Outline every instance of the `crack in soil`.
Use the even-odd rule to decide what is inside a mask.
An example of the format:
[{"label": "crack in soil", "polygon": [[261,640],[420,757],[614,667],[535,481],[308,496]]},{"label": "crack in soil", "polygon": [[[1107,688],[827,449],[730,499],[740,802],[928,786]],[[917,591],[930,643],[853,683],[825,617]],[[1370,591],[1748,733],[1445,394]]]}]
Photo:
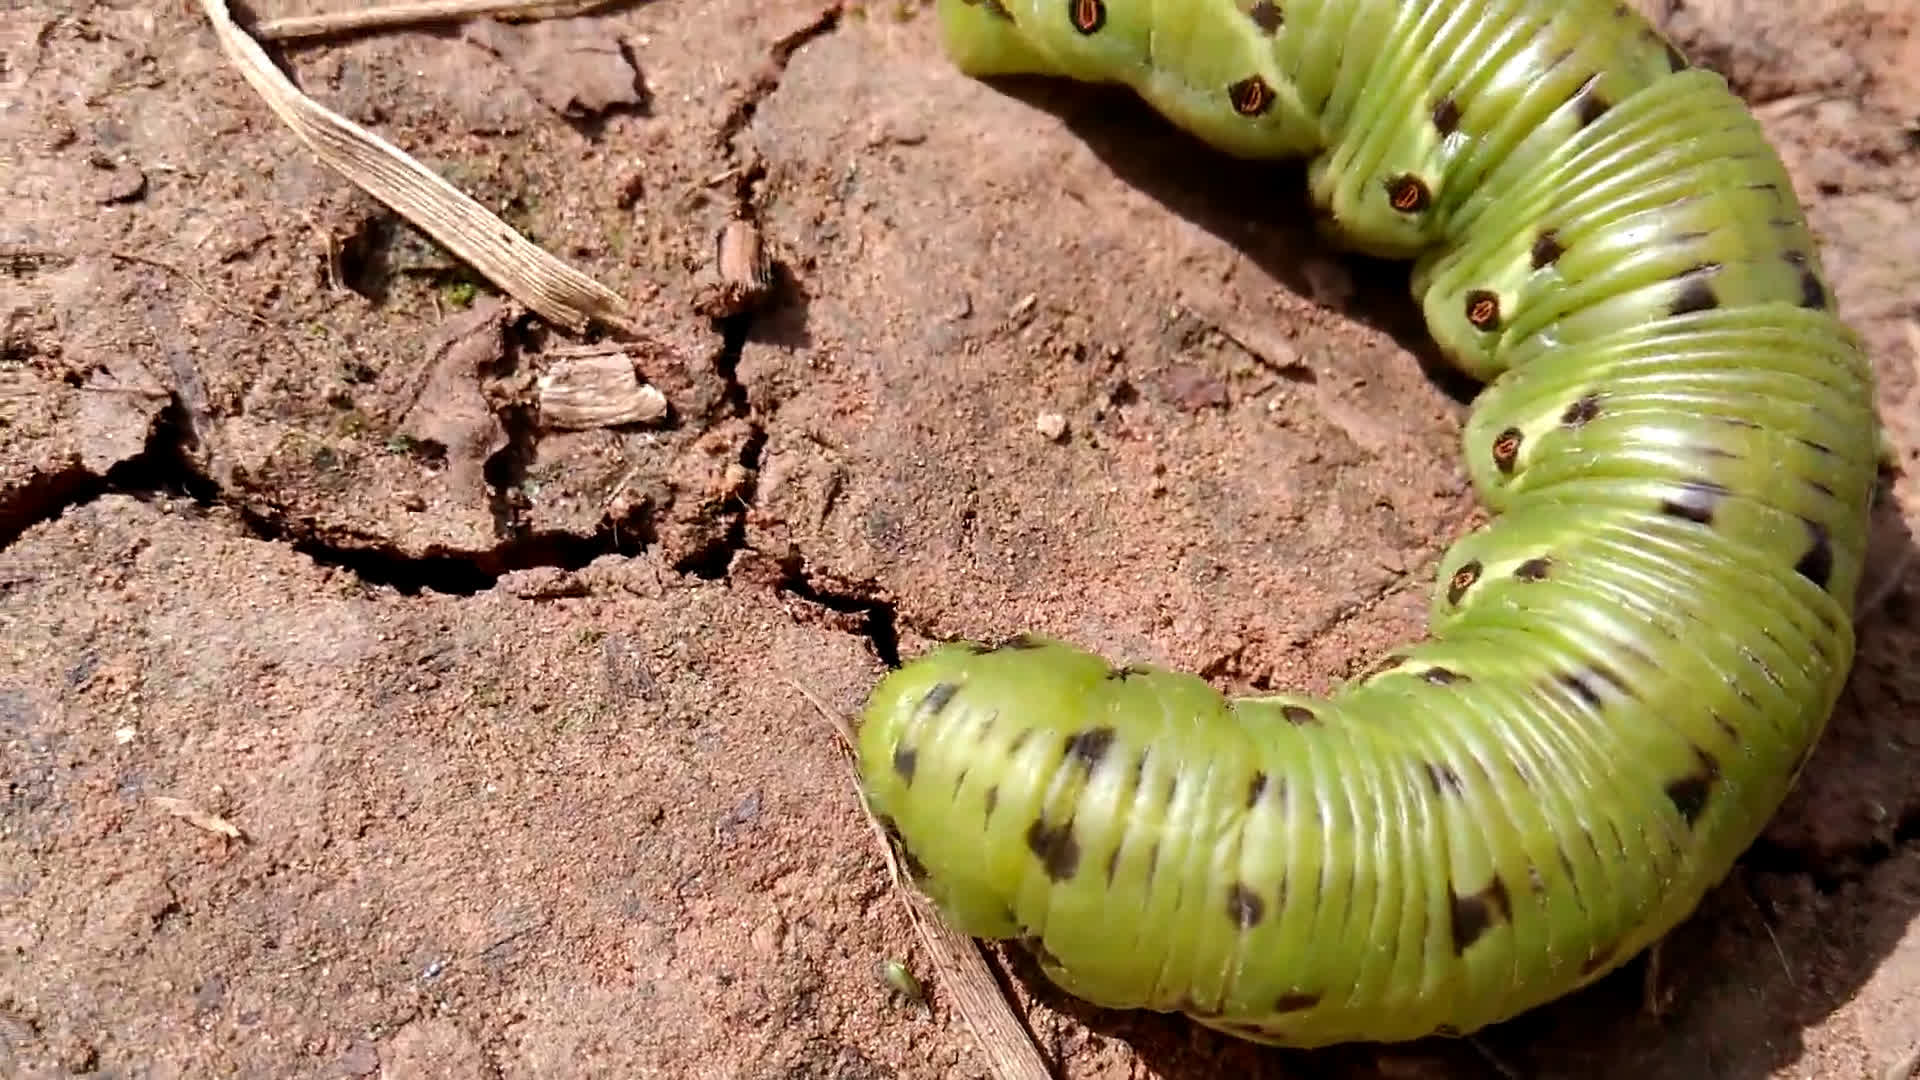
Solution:
[{"label": "crack in soil", "polygon": [[58,519],[65,512],[112,493],[185,497],[204,505],[211,504],[218,488],[191,464],[191,451],[197,446],[186,410],[176,395],[153,419],[141,451],[110,466],[105,472],[95,472],[74,461],[54,471],[39,474],[0,507],[0,551],[4,551],[35,525]]},{"label": "crack in soil", "polygon": [[[256,539],[286,544],[319,565],[344,569],[370,585],[389,587],[407,596],[428,592],[469,596],[492,588],[507,573],[538,568],[577,570],[606,555],[630,557],[643,553],[656,539],[651,506],[644,504],[621,519],[604,519],[590,535],[561,530],[531,531],[525,525],[525,508],[514,500],[539,439],[531,410],[508,409],[498,414],[509,441],[483,464],[498,542],[481,550],[431,546],[423,551],[404,551],[388,537],[324,524],[266,498],[250,498],[222,488],[199,460],[200,445],[189,410],[177,392],[154,421],[142,451],[99,474],[74,461],[37,474],[0,505],[0,552],[33,527],[110,494],[186,499],[202,512],[227,511]],[[727,387],[721,411],[750,425],[738,459],[749,479],[736,496],[723,537],[677,562],[675,571],[704,580],[727,580],[740,554],[747,551],[746,523],[768,434],[764,421],[755,416],[737,370],[755,316],[747,312],[719,320],[724,346],[716,365]],[[820,587],[804,570],[804,558],[785,561],[775,590],[844,615],[857,616],[859,631],[891,666],[899,663],[894,608],[862,591]],[[718,140],[731,149],[764,100],[777,90],[791,57],[804,45],[838,28],[843,7],[831,2],[802,25],[773,41],[765,64],[721,123]],[[758,167],[744,168],[736,196],[745,208]]]},{"label": "crack in soil", "polygon": [[95,489],[105,484],[105,477],[88,470],[76,460],[70,460],[60,467],[36,473],[0,506],[0,552],[4,550],[25,531],[40,522],[57,517],[65,507],[96,498]]},{"label": "crack in soil", "polygon": [[717,133],[717,141],[731,149],[737,137],[751,121],[760,103],[777,90],[794,53],[807,44],[837,29],[842,15],[842,4],[836,0],[816,12],[811,20],[775,40],[770,47],[768,59],[755,73],[739,100],[730,108]]},{"label": "crack in soil", "polygon": [[[195,459],[199,446],[187,410],[177,395],[155,417],[143,450],[99,474],[75,465],[43,474],[0,509],[0,552],[34,526],[110,494],[186,500],[205,514],[225,509],[256,539],[286,544],[319,565],[345,570],[369,585],[389,587],[406,596],[430,592],[468,597],[492,588],[506,573],[537,568],[580,569],[603,556],[636,557],[654,541],[647,505],[622,520],[604,520],[593,533],[515,531],[487,549],[405,552],[386,537],[321,525],[270,503],[249,502],[224,490]],[[772,591],[844,617],[826,621],[830,629],[863,637],[875,656],[891,669],[901,666],[899,605],[875,582],[849,582],[828,571],[811,571],[805,554],[793,552],[772,561],[779,571],[767,582]],[[1760,838],[1739,858],[1742,865],[1761,872],[1808,876],[1819,891],[1831,895],[1862,879],[1878,865],[1920,845],[1920,805],[1904,812],[1889,834],[1835,851],[1817,854]],[[722,321],[725,347],[717,365],[727,383],[728,413],[748,418],[752,429],[739,460],[753,475],[769,438],[765,423],[754,418],[736,369],[754,316],[744,313]],[[746,542],[746,520],[756,493],[750,478],[723,539],[675,564],[675,572],[708,581],[730,580],[743,553],[766,555]]]},{"label": "crack in soil", "polygon": [[[143,450],[99,474],[74,466],[51,473],[0,510],[0,552],[32,527],[110,494],[185,499],[205,513],[226,509],[257,539],[286,544],[317,564],[346,570],[371,586],[386,586],[406,596],[428,592],[467,596],[491,589],[504,574],[534,568],[579,569],[604,556],[637,557],[653,540],[646,506],[624,521],[605,521],[590,535],[557,531],[517,533],[484,550],[401,551],[389,539],[300,520],[278,506],[251,504],[228,493],[201,467],[187,410],[176,395],[154,420]],[[826,621],[830,629],[863,637],[875,656],[891,669],[901,666],[899,606],[877,583],[846,582],[829,571],[809,571],[807,557],[795,551],[773,561],[779,572],[768,583],[773,591],[844,617]],[[1740,858],[1739,864],[1762,873],[1807,876],[1820,893],[1831,895],[1863,879],[1877,866],[1920,845],[1920,807],[1909,808],[1886,837],[1820,855],[1759,838]],[[713,582],[730,579],[743,552],[760,554],[745,541],[745,523],[755,493],[749,480],[723,541],[680,562],[675,571]],[[726,347],[719,363],[728,384],[729,411],[739,414],[751,411],[735,371],[753,316],[743,314],[724,321]],[[743,466],[756,470],[769,435],[764,424],[755,419],[740,456]]]},{"label": "crack in soil", "polygon": [[425,593],[470,596],[492,589],[502,577],[515,572],[544,568],[576,571],[607,555],[631,557],[641,554],[654,538],[644,509],[621,521],[604,520],[588,535],[558,530],[519,532],[488,549],[431,549],[418,553],[402,551],[387,538],[356,531],[318,526],[310,520],[296,520],[279,508],[231,504],[248,531],[258,539],[286,544],[319,565],[346,570],[370,586],[384,586],[409,596]]},{"label": "crack in soil", "polygon": [[200,445],[183,402],[176,394],[155,418],[142,451],[99,474],[73,465],[35,484],[0,508],[0,552],[34,526],[115,493],[147,501],[159,497],[189,500],[200,512],[229,511],[255,539],[287,544],[316,563],[347,570],[371,585],[390,587],[407,596],[430,592],[469,596],[490,588],[506,573],[535,568],[578,569],[605,555],[638,556],[654,538],[646,505],[625,518],[604,520],[588,535],[561,531],[513,532],[488,549],[430,549],[423,553],[404,552],[390,538],[322,525],[270,502],[251,502],[226,491],[195,459]]},{"label": "crack in soil", "polygon": [[[714,365],[725,385],[723,400],[726,416],[746,421],[749,429],[737,461],[747,472],[723,537],[674,563],[675,572],[709,581],[731,580],[742,554],[771,555],[754,548],[747,540],[747,519],[755,506],[764,451],[770,437],[766,420],[755,412],[746,387],[737,372],[760,307],[714,320],[723,341]],[[850,619],[836,620],[835,629],[864,637],[875,656],[892,669],[901,665],[895,603],[881,596],[877,582],[862,586],[843,583],[833,574],[809,575],[807,557],[798,551],[773,559],[779,573],[769,584],[776,595],[786,595]],[[749,217],[749,197],[744,186],[737,194],[739,216]],[[836,8],[812,28],[815,34],[839,16]],[[790,54],[797,40],[782,55]]]},{"label": "crack in soil", "polygon": [[747,472],[744,484],[733,496],[738,505],[729,512],[727,527],[721,537],[675,562],[674,571],[709,581],[724,580],[730,575],[735,558],[749,547],[746,540],[746,519],[755,502],[762,457],[769,435],[764,422],[753,414],[745,385],[738,378],[738,367],[755,318],[752,310],[715,320],[722,337],[722,349],[714,364],[725,385],[722,403],[725,416],[746,421],[749,431],[736,461]]},{"label": "crack in soil", "polygon": [[854,617],[850,625],[839,627],[845,632],[857,634],[866,639],[875,656],[891,669],[900,667],[902,662],[899,650],[898,617],[896,602],[878,595],[877,586],[862,586],[844,582],[830,573],[816,575],[807,573],[805,556],[793,554],[778,561],[782,573],[773,586],[776,593],[790,596],[839,614]]},{"label": "crack in soil", "polygon": [[482,475],[489,487],[488,504],[496,537],[511,542],[528,535],[525,512],[530,508],[522,487],[536,459],[539,435],[537,410],[530,402],[497,407],[493,411],[505,434],[506,444],[486,459],[482,467]]}]

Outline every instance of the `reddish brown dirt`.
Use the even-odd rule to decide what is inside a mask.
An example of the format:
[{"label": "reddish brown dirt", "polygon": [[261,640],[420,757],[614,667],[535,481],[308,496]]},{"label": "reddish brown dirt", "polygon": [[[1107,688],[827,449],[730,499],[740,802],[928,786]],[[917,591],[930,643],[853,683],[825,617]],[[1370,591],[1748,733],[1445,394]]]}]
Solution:
[{"label": "reddish brown dirt", "polygon": [[[933,980],[859,815],[843,756],[800,690],[851,714],[888,659],[939,637],[1042,629],[1118,655],[1200,669],[1223,685],[1323,688],[1420,626],[1435,560],[1475,513],[1456,451],[1464,400],[1421,372],[1426,341],[1404,297],[1404,271],[1326,254],[1308,236],[1298,169],[1249,168],[1200,152],[1130,102],[1080,87],[986,87],[947,68],[920,5],[671,0],[535,27],[386,33],[278,50],[306,90],[422,157],[554,251],[634,298],[655,341],[640,367],[673,405],[664,425],[568,434],[540,429],[523,403],[562,340],[474,295],[455,263],[311,158],[227,65],[193,4],[28,2],[0,14],[0,656],[0,1075],[22,1076],[973,1078],[987,1069],[937,983],[927,1012],[893,999],[876,970],[894,958]],[[1250,1048],[1161,1015],[1100,1013],[1064,999],[1007,952],[1017,1006],[1063,1077],[1411,1077],[1595,1077],[1876,1078],[1920,1042],[1920,618],[1910,572],[1863,627],[1858,673],[1805,782],[1759,845],[1664,950],[1665,1013],[1642,1012],[1643,963],[1480,1039],[1302,1054]],[[1902,463],[1920,468],[1919,22],[1902,0],[1653,2],[1643,5],[1757,103],[1811,208],[1842,307],[1870,342]],[[694,310],[716,229],[737,212],[759,219],[782,271],[772,307],[719,324]],[[232,841],[165,810],[168,798],[240,828]],[[1920,527],[1920,497],[1906,479],[1894,515]]]}]

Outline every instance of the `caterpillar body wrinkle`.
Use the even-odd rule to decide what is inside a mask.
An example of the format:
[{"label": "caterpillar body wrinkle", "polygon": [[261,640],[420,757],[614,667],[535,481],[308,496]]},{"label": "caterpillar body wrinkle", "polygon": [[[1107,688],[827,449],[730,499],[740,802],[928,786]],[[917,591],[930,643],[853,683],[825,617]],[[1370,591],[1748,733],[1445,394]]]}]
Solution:
[{"label": "caterpillar body wrinkle", "polygon": [[1412,287],[1433,335],[1453,364],[1485,383],[1463,435],[1475,491],[1498,517],[1448,550],[1432,600],[1430,633],[1323,700],[1291,694],[1228,698],[1194,675],[1109,661],[1044,637],[944,645],[892,672],[872,693],[859,734],[859,765],[868,805],[894,832],[920,885],[956,926],[978,937],[1023,939],[1055,982],[1096,1005],[1178,1011],[1243,1039],[1297,1046],[1467,1033],[1570,992],[1618,966],[1684,919],[1777,810],[1822,730],[1853,660],[1852,601],[1860,578],[1878,450],[1871,369],[1858,337],[1836,317],[1813,239],[1782,163],[1724,79],[1687,61],[1627,5],[1596,0],[938,0],[947,52],[969,75],[1049,74],[1126,84],[1185,130],[1239,157],[1311,156],[1309,188],[1322,230],[1340,247],[1415,261]]}]

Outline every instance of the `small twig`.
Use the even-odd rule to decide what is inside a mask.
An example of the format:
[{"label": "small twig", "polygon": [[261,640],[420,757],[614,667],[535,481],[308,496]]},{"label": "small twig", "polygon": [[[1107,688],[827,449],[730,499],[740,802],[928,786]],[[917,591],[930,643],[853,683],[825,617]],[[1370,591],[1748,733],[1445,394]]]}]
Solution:
[{"label": "small twig", "polygon": [[1666,939],[1662,938],[1653,942],[1645,951],[1645,965],[1643,969],[1642,1002],[1644,1014],[1654,1020],[1664,1019],[1667,1006],[1671,1001],[1671,994],[1662,995],[1662,963],[1663,949]]},{"label": "small twig", "polygon": [[1508,1064],[1500,1057],[1477,1036],[1469,1036],[1465,1041],[1505,1080],[1522,1080],[1522,1074]]},{"label": "small twig", "polygon": [[[913,926],[932,957],[941,985],[947,991],[1001,1080],[1051,1080],[1051,1074],[1023,1025],[1017,1020],[973,939],[953,929],[939,915],[929,900],[905,880],[890,842],[855,784],[856,797],[889,869],[897,894],[905,903]],[[831,710],[803,686],[790,679],[786,682],[832,725],[841,738],[843,750],[853,755],[858,739],[850,721]]]},{"label": "small twig", "polygon": [[0,244],[0,273],[23,276],[38,270],[64,268],[74,260],[68,252],[6,244]]},{"label": "small twig", "polygon": [[1815,92],[1792,95],[1763,103],[1755,107],[1753,111],[1764,120],[1778,120],[1792,114],[1833,99],[1831,94]]},{"label": "small twig", "polygon": [[1793,972],[1783,948],[1772,926],[1766,910],[1761,906],[1753,891],[1750,879],[1743,876],[1741,880],[1741,891],[1753,909],[1771,942],[1789,985],[1797,985]]},{"label": "small twig", "polygon": [[174,817],[179,818],[199,829],[233,840],[245,839],[242,831],[224,818],[201,809],[183,799],[169,796],[154,796],[151,801],[157,808]]},{"label": "small twig", "polygon": [[1214,311],[1193,309],[1193,313],[1264,368],[1290,381],[1313,378],[1314,373],[1310,365],[1302,360],[1295,349],[1282,338],[1258,326],[1247,325]]},{"label": "small twig", "polygon": [[1794,984],[1795,980],[1785,952],[1775,932],[1769,923],[1763,917],[1762,925],[1768,936],[1789,983]]},{"label": "small twig", "polygon": [[[843,716],[831,710],[808,689],[793,680],[787,679],[788,685],[798,693],[825,719],[832,725],[841,742],[842,748],[850,757],[857,756],[857,735],[851,723]],[[864,797],[855,783],[856,795],[860,802],[863,816],[876,840],[888,869],[892,884],[903,891],[910,891],[910,886],[900,866],[892,844],[868,808]]]},{"label": "small twig", "polygon": [[843,748],[850,753],[854,752],[857,746],[857,736],[853,726],[844,716],[831,710],[815,695],[808,688],[791,679],[787,679],[788,685],[804,698],[822,717],[832,725],[842,741]]},{"label": "small twig", "polygon": [[364,9],[266,19],[248,28],[258,40],[283,40],[318,37],[367,30],[462,20],[475,17],[528,18],[558,18],[585,14],[623,0],[449,0],[428,0],[418,3],[386,5]]}]

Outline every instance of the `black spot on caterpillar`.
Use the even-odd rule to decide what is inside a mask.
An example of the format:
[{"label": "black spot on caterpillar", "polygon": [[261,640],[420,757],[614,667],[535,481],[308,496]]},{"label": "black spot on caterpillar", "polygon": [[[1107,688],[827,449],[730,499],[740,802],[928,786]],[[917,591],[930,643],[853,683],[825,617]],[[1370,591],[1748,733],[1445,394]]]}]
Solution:
[{"label": "black spot on caterpillar", "polygon": [[1027,845],[1039,861],[1049,878],[1056,882],[1068,881],[1077,874],[1080,857],[1080,848],[1074,836],[1072,822],[1057,826],[1051,826],[1041,819],[1035,819],[1026,834]]},{"label": "black spot on caterpillar", "polygon": [[1661,504],[1662,512],[1704,525],[1712,525],[1715,509],[1720,500],[1731,493],[1726,487],[1710,480],[1696,480],[1682,483]]},{"label": "black spot on caterpillar", "polygon": [[1583,424],[1595,418],[1599,412],[1599,399],[1591,394],[1580,398],[1568,406],[1561,416],[1561,424],[1571,427]]},{"label": "black spot on caterpillar", "polygon": [[1466,896],[1460,896],[1449,889],[1451,946],[1456,955],[1463,954],[1498,924],[1509,922],[1512,917],[1511,900],[1504,882],[1497,877],[1482,889]]},{"label": "black spot on caterpillar", "polygon": [[[1244,158],[1308,155],[1313,218],[1336,245],[1413,261],[1412,292],[1443,355],[1486,385],[1462,433],[1470,477],[1495,519],[1457,541],[1442,560],[1426,639],[1394,649],[1326,698],[1281,693],[1230,699],[1196,676],[1111,662],[1041,636],[939,647],[886,677],[871,696],[858,737],[864,792],[947,919],[970,934],[1027,941],[1052,979],[1095,1004],[1179,1011],[1244,1039],[1300,1046],[1468,1033],[1570,992],[1625,962],[1688,915],[1778,807],[1819,736],[1853,660],[1852,621],[1877,454],[1871,366],[1834,303],[1787,173],[1740,99],[1615,0],[937,0],[948,53],[969,74],[1052,74],[1124,82],[1192,134]],[[1149,51],[1155,37],[1217,46]]]},{"label": "black spot on caterpillar", "polygon": [[1236,883],[1228,889],[1227,902],[1229,919],[1241,930],[1246,930],[1258,925],[1264,916],[1266,904],[1260,895],[1250,887],[1242,883]]},{"label": "black spot on caterpillar", "polygon": [[1541,232],[1536,239],[1530,251],[1531,267],[1536,270],[1552,265],[1563,255],[1565,250],[1554,231],[1550,229]]},{"label": "black spot on caterpillar", "polygon": [[1115,730],[1111,727],[1104,727],[1076,733],[1068,738],[1065,750],[1069,756],[1076,759],[1089,771],[1097,767],[1105,757],[1115,737]]}]

